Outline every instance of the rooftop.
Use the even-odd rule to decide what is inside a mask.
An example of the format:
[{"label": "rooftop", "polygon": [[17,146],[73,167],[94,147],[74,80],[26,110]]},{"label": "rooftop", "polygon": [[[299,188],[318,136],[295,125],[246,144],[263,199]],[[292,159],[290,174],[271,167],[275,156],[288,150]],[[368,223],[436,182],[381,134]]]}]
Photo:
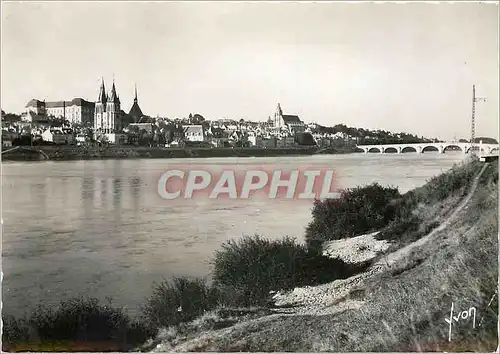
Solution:
[{"label": "rooftop", "polygon": [[296,115],[282,115],[283,119],[285,123],[302,123],[302,122],[298,116]]}]

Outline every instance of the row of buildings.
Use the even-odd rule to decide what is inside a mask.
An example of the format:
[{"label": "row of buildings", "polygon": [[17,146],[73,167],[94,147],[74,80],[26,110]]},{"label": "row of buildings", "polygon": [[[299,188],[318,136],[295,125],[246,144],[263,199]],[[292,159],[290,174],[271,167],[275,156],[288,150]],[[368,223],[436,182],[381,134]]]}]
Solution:
[{"label": "row of buildings", "polygon": [[[29,125],[30,134],[45,141],[60,144],[73,144],[84,143],[87,138],[82,132],[82,126],[92,130],[94,139],[100,138],[111,144],[145,143],[159,145],[175,146],[185,142],[204,143],[210,146],[233,146],[237,144],[241,146],[272,147],[284,147],[296,145],[296,133],[311,132],[320,145],[325,145],[323,141],[347,137],[336,134],[327,134],[315,132],[315,124],[306,124],[296,115],[284,114],[279,102],[273,117],[264,122],[256,122],[229,120],[206,120],[199,114],[192,115],[187,119],[152,118],[143,114],[138,102],[137,87],[135,87],[134,101],[128,113],[122,110],[121,102],[114,81],[109,92],[106,91],[105,83],[102,79],[96,102],[87,101],[81,98],[76,98],[70,101],[53,101],[49,102],[33,99],[29,101],[22,115],[22,120]],[[23,133],[18,129],[4,128],[4,140],[8,141],[17,134]],[[51,126],[54,118],[69,123],[68,126]],[[21,130],[26,130],[26,124]]]},{"label": "row of buildings", "polygon": [[87,101],[82,98],[75,98],[70,101],[51,101],[49,102],[33,99],[28,102],[22,115],[24,121],[36,123],[43,123],[48,121],[52,118],[61,118],[72,124],[102,128],[110,131],[119,129],[131,123],[136,123],[141,121],[141,119],[148,120],[149,118],[144,115],[138,104],[137,87],[135,87],[135,94],[134,101],[128,113],[121,109],[121,102],[116,90],[114,81],[110,93],[106,93],[104,80],[102,80],[98,98],[96,102]]}]

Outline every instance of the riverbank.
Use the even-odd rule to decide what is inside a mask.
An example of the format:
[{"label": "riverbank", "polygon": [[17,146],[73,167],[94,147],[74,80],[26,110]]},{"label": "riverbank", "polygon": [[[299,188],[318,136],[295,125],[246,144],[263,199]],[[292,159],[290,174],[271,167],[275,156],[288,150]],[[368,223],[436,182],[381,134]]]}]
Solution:
[{"label": "riverbank", "polygon": [[[46,160],[59,161],[82,160],[115,159],[135,159],[156,158],[160,159],[171,158],[194,158],[247,157],[258,157],[297,156],[312,155],[319,151],[317,147],[272,148],[173,148],[124,146],[96,147],[60,146],[49,146],[23,147],[6,151],[2,153],[2,160],[7,161],[42,161]],[[341,153],[353,152],[344,149]]]},{"label": "riverbank", "polygon": [[[416,343],[425,349],[430,341],[447,340],[447,327],[442,325],[442,319],[449,315],[449,304],[456,298],[457,309],[474,304],[478,309],[478,320],[485,311],[494,287],[487,279],[496,279],[496,253],[497,217],[496,213],[498,168],[491,164],[469,163],[433,179],[426,185],[402,196],[396,192],[396,205],[410,213],[399,213],[379,225],[380,215],[391,214],[384,200],[395,197],[390,189],[369,187],[361,188],[340,203],[326,204],[328,218],[318,218],[319,213],[312,214],[324,242],[322,255],[288,240],[270,241],[252,238],[225,245],[215,256],[213,275],[218,284],[207,286],[202,281],[176,280],[158,285],[146,302],[144,313],[139,321],[150,324],[155,330],[146,334],[154,338],[141,347],[143,351],[384,351],[404,350]],[[53,312],[36,310],[28,322],[4,322],[4,328],[10,336],[11,350],[17,350],[12,340],[18,327],[19,350],[47,348],[47,344],[63,349],[81,342],[83,337],[104,349],[109,347],[108,335],[112,337],[122,351],[142,342],[130,338],[145,338],[140,326],[111,310],[112,306],[78,301],[65,305]],[[367,222],[356,224],[351,236],[369,234],[342,240],[337,232],[328,235],[320,230],[346,217],[337,208],[357,211],[359,219]],[[465,331],[454,333],[454,340],[460,340],[472,333]],[[412,215],[418,215],[416,229]],[[30,339],[26,333],[38,333]],[[346,203],[352,203],[352,208],[344,208]],[[484,339],[475,337],[476,344]]]},{"label": "riverbank", "polygon": [[[470,163],[434,179],[425,186],[410,192],[409,196],[419,195],[427,200],[413,208],[412,213],[418,216],[422,225],[416,229],[408,225],[406,217],[388,225],[391,235],[385,230],[353,238],[323,243],[323,254],[349,262],[373,262],[369,268],[345,279],[340,279],[313,286],[297,286],[293,289],[274,292],[269,313],[234,319],[231,325],[218,329],[209,321],[223,321],[218,314],[213,313],[195,321],[182,330],[170,328],[162,332],[148,347],[156,352],[218,351],[223,352],[247,351],[252,352],[290,351],[307,352],[446,351],[472,351],[491,352],[497,348],[498,298],[494,297],[498,276],[497,250],[498,246],[498,165]],[[473,325],[471,317],[453,325],[452,342],[448,340],[448,326],[443,319],[449,317],[452,301],[455,306],[454,315],[473,306],[478,311]],[[431,195],[448,190],[436,199]]]}]

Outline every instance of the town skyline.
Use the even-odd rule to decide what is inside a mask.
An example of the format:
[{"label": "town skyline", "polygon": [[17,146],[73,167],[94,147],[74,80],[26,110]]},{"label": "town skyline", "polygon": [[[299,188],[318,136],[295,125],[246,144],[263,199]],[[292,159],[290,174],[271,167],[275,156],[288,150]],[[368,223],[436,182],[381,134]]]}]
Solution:
[{"label": "town skyline", "polygon": [[[444,139],[470,137],[471,85],[476,84],[478,96],[487,97],[487,101],[476,106],[476,135],[498,138],[498,29],[497,5],[476,3],[456,4],[313,4],[149,3],[95,3],[2,3],[2,110],[21,113],[29,100],[63,101],[79,97],[92,102],[97,100],[101,76],[109,89],[113,78],[125,112],[133,105],[135,84],[141,109],[149,116],[184,117],[191,113],[199,113],[207,119],[229,118],[262,121],[272,115],[278,101],[286,113],[299,115],[303,121],[329,126],[344,124],[348,126],[414,133],[425,136],[438,136]],[[140,19],[135,26],[126,26],[133,18]],[[105,22],[109,26],[88,26],[93,23]],[[117,14],[113,17],[106,16],[111,10]],[[81,35],[88,44],[81,46]]]}]

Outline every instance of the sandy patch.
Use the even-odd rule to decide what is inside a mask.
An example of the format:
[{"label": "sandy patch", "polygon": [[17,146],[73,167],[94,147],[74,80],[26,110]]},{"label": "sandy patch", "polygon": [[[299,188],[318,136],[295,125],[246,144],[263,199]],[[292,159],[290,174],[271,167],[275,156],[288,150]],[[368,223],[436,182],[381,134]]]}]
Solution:
[{"label": "sandy patch", "polygon": [[380,232],[375,232],[369,234],[338,240],[327,242],[323,244],[323,255],[334,258],[339,258],[345,262],[350,263],[358,263],[367,261],[373,259],[381,252],[386,251],[389,247],[390,243],[385,240],[377,240],[373,237]]},{"label": "sandy patch", "polygon": [[[291,291],[274,293],[273,298],[275,305],[281,307],[294,306],[290,308],[282,308],[283,313],[324,315],[350,309],[356,309],[360,307],[363,302],[349,298],[349,294],[352,289],[362,284],[363,281],[382,270],[381,267],[373,267],[368,271],[354,276],[347,279],[336,280],[329,283],[316,286],[308,286],[295,289]],[[328,257],[339,258],[348,263],[358,263],[374,259],[378,254],[387,250],[390,243],[384,240],[378,241],[373,237],[379,232],[376,232],[355,237],[327,242],[323,246],[323,254]]]}]

